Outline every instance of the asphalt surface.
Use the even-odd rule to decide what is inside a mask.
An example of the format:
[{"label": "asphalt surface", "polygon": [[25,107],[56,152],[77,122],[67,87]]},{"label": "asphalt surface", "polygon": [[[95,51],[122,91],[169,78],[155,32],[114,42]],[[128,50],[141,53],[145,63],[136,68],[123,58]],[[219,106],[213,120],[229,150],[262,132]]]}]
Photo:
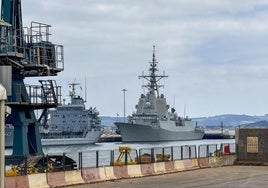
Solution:
[{"label": "asphalt surface", "polygon": [[221,188],[253,188],[251,187],[258,188],[268,188],[268,166],[226,166],[224,167],[210,168],[194,170],[161,175],[129,179],[123,179],[91,184],[72,186],[67,186],[67,188],[187,188],[191,188],[195,187],[206,188],[210,187]]}]

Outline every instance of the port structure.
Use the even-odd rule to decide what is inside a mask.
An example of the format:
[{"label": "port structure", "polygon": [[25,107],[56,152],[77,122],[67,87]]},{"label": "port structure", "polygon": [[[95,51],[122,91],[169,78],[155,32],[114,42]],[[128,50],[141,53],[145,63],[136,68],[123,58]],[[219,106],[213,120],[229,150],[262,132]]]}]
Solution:
[{"label": "port structure", "polygon": [[[11,115],[7,116],[6,123],[11,123],[14,127],[13,150],[13,156],[18,155],[22,156],[43,154],[39,129],[41,125],[41,116],[45,114],[46,109],[58,106],[59,89],[54,81],[50,80],[40,80],[41,86],[26,86],[24,80],[26,77],[55,76],[64,69],[63,49],[62,45],[53,44],[50,40],[50,25],[36,22],[32,22],[29,28],[23,26],[22,21],[21,0],[2,0],[0,27],[0,68],[9,67],[11,71],[11,93],[8,97],[7,104],[11,109]],[[34,110],[38,109],[43,109],[43,113],[38,120],[34,112]],[[37,90],[41,90],[41,93],[38,94]]]}]

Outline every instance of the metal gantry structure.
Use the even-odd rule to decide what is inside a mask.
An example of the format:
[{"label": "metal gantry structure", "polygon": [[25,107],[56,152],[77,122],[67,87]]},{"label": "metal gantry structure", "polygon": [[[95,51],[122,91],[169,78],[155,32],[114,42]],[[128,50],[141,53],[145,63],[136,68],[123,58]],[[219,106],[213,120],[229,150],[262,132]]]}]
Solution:
[{"label": "metal gantry structure", "polygon": [[[11,109],[11,114],[6,118],[6,123],[14,125],[13,154],[11,155],[34,155],[43,154],[39,130],[39,126],[41,126],[40,118],[37,118],[33,110],[42,109],[44,113],[48,108],[56,107],[58,103],[58,97],[60,94],[55,82],[51,80],[40,80],[41,85],[40,88],[42,92],[39,94],[35,91],[36,87],[26,87],[24,81],[25,77],[55,76],[64,69],[63,46],[54,44],[49,40],[50,34],[49,30],[51,26],[46,24],[36,22],[32,22],[29,28],[23,27],[22,21],[21,0],[2,0],[1,9],[0,32],[0,68],[7,67],[11,69],[11,95],[9,95],[6,103]],[[38,100],[41,96],[42,100]]]}]

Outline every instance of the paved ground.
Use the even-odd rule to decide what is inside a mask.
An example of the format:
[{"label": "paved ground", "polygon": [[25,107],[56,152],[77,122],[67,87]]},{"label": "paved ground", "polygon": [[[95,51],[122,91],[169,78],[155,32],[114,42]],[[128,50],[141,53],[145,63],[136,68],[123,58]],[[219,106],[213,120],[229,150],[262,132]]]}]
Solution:
[{"label": "paved ground", "polygon": [[198,187],[205,188],[211,187],[222,188],[238,188],[253,188],[264,188],[268,187],[268,166],[225,166],[227,167],[209,168],[175,173],[156,176],[144,177],[140,178],[128,179],[117,180],[99,183],[85,185],[75,186],[68,186],[68,188],[133,188],[186,188]]}]

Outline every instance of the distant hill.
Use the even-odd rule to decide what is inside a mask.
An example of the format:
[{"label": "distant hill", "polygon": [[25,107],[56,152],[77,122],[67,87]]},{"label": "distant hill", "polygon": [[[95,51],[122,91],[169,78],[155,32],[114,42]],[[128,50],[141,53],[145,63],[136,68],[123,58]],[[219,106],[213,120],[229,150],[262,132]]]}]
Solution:
[{"label": "distant hill", "polygon": [[240,125],[241,128],[250,128],[248,127],[253,128],[268,128],[268,121],[264,120],[262,121],[260,121],[252,123],[244,124]]},{"label": "distant hill", "polygon": [[207,117],[193,118],[193,121],[196,121],[199,126],[206,127],[216,127],[221,125],[222,122],[224,126],[230,127],[234,127],[239,125],[257,122],[257,121],[268,120],[268,116],[255,116],[243,115],[227,114],[223,114],[225,115],[220,115],[209,117]]},{"label": "distant hill", "polygon": [[[219,115],[208,117],[202,117],[192,118],[193,122],[197,122],[197,125],[202,127],[209,128],[219,127],[221,126],[221,122],[223,123],[224,127],[235,127],[240,125],[241,127],[244,126],[266,126],[265,121],[268,125],[268,114],[267,114],[263,116],[252,116],[246,115],[226,114],[222,114],[224,115]],[[121,117],[117,117],[103,116],[101,117],[103,126],[114,126],[114,122],[118,121],[119,122],[123,122],[125,118]],[[252,123],[256,123],[257,124],[252,124]]]},{"label": "distant hill", "polygon": [[114,117],[106,116],[102,116],[100,117],[102,121],[102,125],[107,126],[112,126],[110,127],[115,126],[114,123],[115,122],[122,122],[124,121],[124,117]]}]

